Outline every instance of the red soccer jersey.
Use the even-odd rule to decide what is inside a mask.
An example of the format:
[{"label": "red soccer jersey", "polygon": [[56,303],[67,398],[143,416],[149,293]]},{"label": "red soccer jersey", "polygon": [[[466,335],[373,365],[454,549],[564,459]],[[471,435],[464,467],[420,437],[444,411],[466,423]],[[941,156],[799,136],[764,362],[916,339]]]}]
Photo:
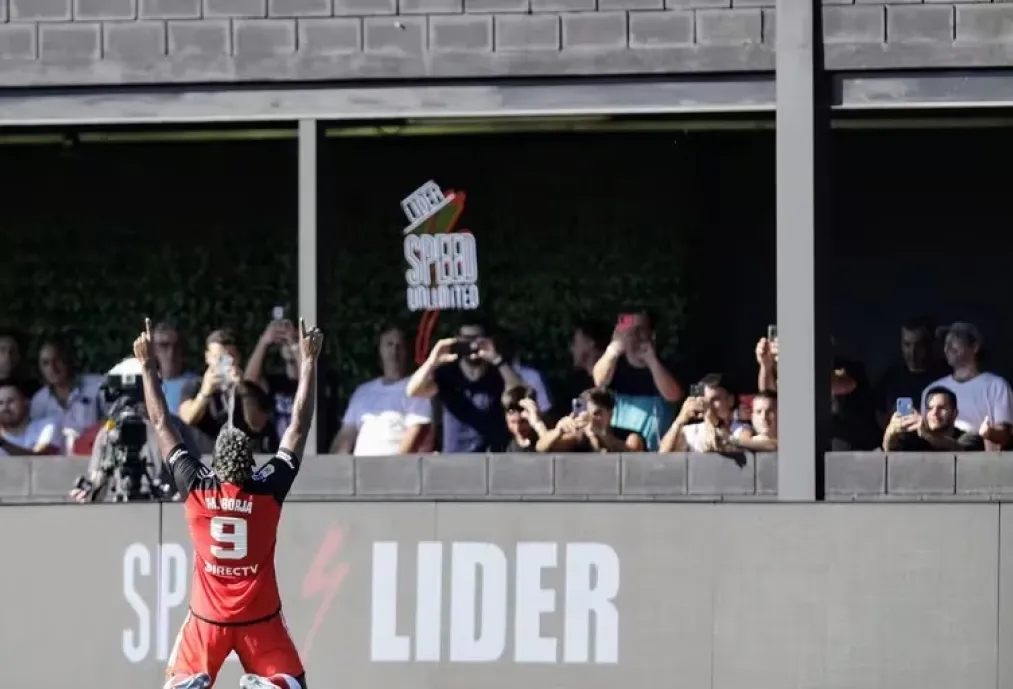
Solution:
[{"label": "red soccer jersey", "polygon": [[187,522],[195,553],[190,609],[194,616],[208,622],[230,625],[250,624],[271,618],[280,612],[281,604],[275,569],[275,551],[282,504],[298,471],[299,460],[293,452],[283,448],[242,487],[223,482],[181,446],[169,453],[169,465],[184,503]]}]

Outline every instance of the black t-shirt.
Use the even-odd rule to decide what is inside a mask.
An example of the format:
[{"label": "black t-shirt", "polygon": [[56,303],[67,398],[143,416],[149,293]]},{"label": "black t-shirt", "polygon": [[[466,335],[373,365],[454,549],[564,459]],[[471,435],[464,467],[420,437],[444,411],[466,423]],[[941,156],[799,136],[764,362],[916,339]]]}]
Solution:
[{"label": "black t-shirt", "polygon": [[[660,396],[650,369],[646,366],[639,368],[631,365],[625,355],[620,357],[608,387],[616,394],[635,396]],[[661,362],[670,375],[676,376],[675,368],[668,362]]]},{"label": "black t-shirt", "polygon": [[554,418],[561,418],[572,413],[572,401],[585,391],[594,387],[593,378],[582,369],[575,369],[563,381],[557,390],[553,390],[552,400],[556,403],[552,411]]},{"label": "black t-shirt", "polygon": [[274,427],[274,432],[277,438],[281,438],[291,421],[295,394],[298,386],[298,381],[294,380],[283,374],[267,375],[265,379],[267,387],[267,396],[269,404],[273,412],[271,422]]},{"label": "black t-shirt", "polygon": [[832,403],[832,450],[837,451],[850,451],[873,450],[880,444],[881,436],[875,417],[875,405],[872,393],[864,367],[860,363],[835,355],[833,364],[834,370],[842,369],[857,383],[854,391],[847,395],[834,395]]},{"label": "black t-shirt", "polygon": [[916,409],[921,411],[920,407],[923,393],[928,386],[948,374],[943,367],[931,367],[921,372],[912,372],[902,363],[898,363],[888,369],[881,378],[876,388],[876,395],[877,411],[891,415],[896,409],[896,400],[900,398],[911,398]]},{"label": "black t-shirt", "polygon": [[[946,452],[951,450],[940,449],[933,446],[915,432],[904,432],[898,436],[898,449],[893,451],[902,452]],[[962,432],[954,428],[947,435],[952,439],[956,440],[963,450],[969,452],[984,451],[984,440],[975,434]]]},{"label": "black t-shirt", "polygon": [[503,451],[509,443],[510,435],[507,429],[501,399],[505,386],[503,379],[499,371],[490,366],[486,367],[483,374],[476,380],[468,380],[457,361],[439,366],[433,375],[439,391],[439,400],[445,412],[443,434],[443,449],[444,453],[496,452]]},{"label": "black t-shirt", "polygon": [[[243,401],[240,397],[240,393],[251,395],[260,407],[266,411],[271,409],[270,399],[258,385],[243,380],[236,394],[233,421],[234,426],[248,435],[252,441],[255,452],[273,452],[278,448],[279,437],[270,421],[258,432],[253,431],[246,423],[242,407]],[[228,399],[224,392],[218,391],[210,396],[205,413],[194,427],[213,441],[228,420]],[[183,387],[181,400],[189,400],[195,398],[200,388],[201,380],[197,379]]]},{"label": "black t-shirt", "polygon": [[510,441],[506,447],[505,452],[512,453],[530,453],[536,451],[536,446],[537,438],[532,438],[527,446],[521,446],[515,438],[511,437]]}]

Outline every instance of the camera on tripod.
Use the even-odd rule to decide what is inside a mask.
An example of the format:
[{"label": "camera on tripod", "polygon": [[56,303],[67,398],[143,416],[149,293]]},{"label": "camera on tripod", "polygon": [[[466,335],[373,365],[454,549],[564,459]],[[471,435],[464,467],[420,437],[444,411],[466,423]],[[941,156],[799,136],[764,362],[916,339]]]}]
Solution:
[{"label": "camera on tripod", "polygon": [[[100,388],[107,408],[106,434],[97,469],[102,475],[99,486],[110,483],[114,502],[125,502],[166,499],[170,497],[172,487],[152,475],[144,450],[148,444],[148,428],[143,399],[143,387],[140,364],[136,359],[127,359],[110,370]],[[87,478],[81,477],[75,487],[91,496],[92,501],[97,499],[99,491]]]}]

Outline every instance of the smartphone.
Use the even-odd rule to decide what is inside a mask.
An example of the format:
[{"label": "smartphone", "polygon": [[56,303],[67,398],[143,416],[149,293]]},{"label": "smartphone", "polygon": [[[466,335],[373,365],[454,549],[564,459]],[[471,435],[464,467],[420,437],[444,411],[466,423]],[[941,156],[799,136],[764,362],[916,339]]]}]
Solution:
[{"label": "smartphone", "polygon": [[904,417],[915,414],[915,410],[912,398],[906,397],[896,399],[896,411],[899,416]]},{"label": "smartphone", "polygon": [[229,354],[224,354],[219,358],[218,363],[219,370],[223,378],[228,378],[233,364],[233,359]]},{"label": "smartphone", "polygon": [[272,313],[272,322],[278,322],[283,321],[285,317],[285,310],[283,306],[278,305],[273,308]]},{"label": "smartphone", "polygon": [[698,383],[691,385],[690,390],[689,397],[703,397],[704,393],[703,385]]},{"label": "smartphone", "polygon": [[767,340],[771,342],[776,341],[778,336],[777,325],[775,324],[769,324],[767,330]]},{"label": "smartphone", "polygon": [[573,398],[571,402],[571,412],[574,417],[586,411],[586,405],[584,400],[580,398]]},{"label": "smartphone", "polygon": [[636,315],[628,313],[626,314],[620,314],[617,324],[617,329],[619,332],[623,332],[632,328],[635,322]]},{"label": "smartphone", "polygon": [[474,349],[474,342],[470,340],[457,340],[452,347],[452,352],[460,358],[468,358],[472,356]]}]

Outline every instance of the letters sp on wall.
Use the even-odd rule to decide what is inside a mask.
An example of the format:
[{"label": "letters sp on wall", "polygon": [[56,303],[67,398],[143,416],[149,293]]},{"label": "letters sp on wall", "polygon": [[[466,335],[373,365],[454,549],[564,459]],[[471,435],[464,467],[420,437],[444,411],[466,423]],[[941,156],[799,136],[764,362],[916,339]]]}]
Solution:
[{"label": "letters sp on wall", "polygon": [[[361,633],[369,635],[371,661],[381,663],[439,662],[460,663],[512,662],[522,664],[616,664],[619,659],[619,611],[616,600],[620,590],[620,558],[609,544],[589,542],[520,542],[504,547],[494,543],[425,541],[412,544],[385,541],[371,543],[370,620],[362,620]],[[123,628],[122,652],[130,663],[167,661],[175,635],[171,616],[180,622],[187,605],[192,550],[170,542],[153,548],[137,542],[125,549],[123,563],[123,594],[134,616]],[[289,608],[286,616],[297,638],[308,622]],[[295,601],[299,592],[282,590],[283,601]],[[403,590],[414,591],[414,601],[398,593]],[[554,573],[556,586],[544,583]],[[336,615],[343,618],[339,597]],[[353,567],[365,576],[367,568]],[[414,559],[415,567],[403,564]]]}]

